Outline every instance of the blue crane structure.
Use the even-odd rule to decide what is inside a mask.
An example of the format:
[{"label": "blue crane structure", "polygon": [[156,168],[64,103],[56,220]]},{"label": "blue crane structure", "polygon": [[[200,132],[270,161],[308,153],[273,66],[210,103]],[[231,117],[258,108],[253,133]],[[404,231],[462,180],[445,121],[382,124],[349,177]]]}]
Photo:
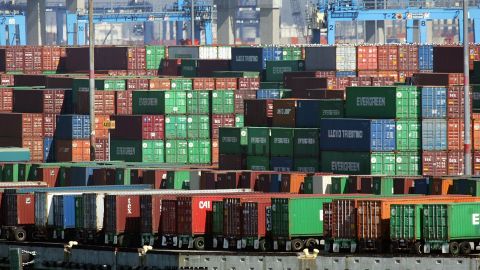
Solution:
[{"label": "blue crane structure", "polygon": [[24,11],[17,8],[11,4],[7,3],[0,3],[0,46],[15,45],[26,45],[26,17]]},{"label": "blue crane structure", "polygon": [[[414,24],[418,24],[418,35],[417,40],[421,43],[427,43],[427,21],[436,20],[458,20],[459,29],[463,29],[463,0],[316,0],[317,13],[321,18],[321,22],[312,28],[313,43],[319,43],[322,28],[326,29],[328,44],[333,44],[336,42],[335,37],[337,22],[383,21],[392,20],[405,21],[406,27],[406,43],[412,43],[416,40],[414,34]],[[473,23],[474,43],[480,43],[480,0],[469,0],[469,18]],[[459,43],[463,42],[463,32],[459,30]]]},{"label": "blue crane structure", "polygon": [[[191,21],[190,1],[194,1],[194,13],[195,21],[198,21],[196,28],[196,39],[200,40],[200,30],[202,27],[205,31],[205,44],[213,44],[212,21],[212,4],[207,2],[194,0],[178,0],[172,8],[159,12],[129,12],[99,13],[95,13],[93,19],[94,23],[143,23],[146,30],[151,27],[151,22],[177,22],[177,39],[179,39],[179,35],[183,30],[183,21]],[[88,14],[67,13],[67,45],[85,45],[87,41],[86,35],[88,31]],[[121,10],[116,7],[115,10]],[[145,30],[145,33],[150,32]]]}]

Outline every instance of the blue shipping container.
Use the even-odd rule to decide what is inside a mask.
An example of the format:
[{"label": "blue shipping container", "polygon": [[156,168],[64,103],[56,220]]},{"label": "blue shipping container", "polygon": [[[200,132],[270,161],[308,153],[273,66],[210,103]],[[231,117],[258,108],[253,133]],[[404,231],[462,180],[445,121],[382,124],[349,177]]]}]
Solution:
[{"label": "blue shipping container", "polygon": [[[264,183],[264,191],[266,191],[274,193],[279,193],[281,189],[281,174],[273,174],[268,177],[269,181],[268,183]],[[266,188],[268,190],[265,190],[265,186]]]},{"label": "blue shipping container", "polygon": [[295,123],[297,128],[320,128],[320,122],[321,118],[339,118],[343,117],[343,108],[337,110],[333,109],[325,110],[325,106],[322,100],[298,100],[297,103],[296,113],[295,114],[296,118]]},{"label": "blue shipping container", "polygon": [[418,64],[419,70],[433,70],[433,45],[420,45],[418,49]]},{"label": "blue shipping container", "polygon": [[284,172],[288,172],[293,170],[293,160],[292,158],[284,157],[271,157],[270,162],[270,166],[271,170],[275,171]]},{"label": "blue shipping container", "polygon": [[422,118],[446,118],[447,108],[447,89],[444,87],[423,87],[421,92],[422,96]]},{"label": "blue shipping container", "polygon": [[356,71],[337,71],[336,73],[336,77],[356,77],[357,75]]},{"label": "blue shipping container", "polygon": [[422,119],[422,149],[427,151],[438,150],[438,151],[447,150],[448,145],[447,142],[447,121],[444,119]]},{"label": "blue shipping container", "polygon": [[377,120],[355,119],[321,119],[320,136],[320,149],[326,151],[356,151],[360,152],[381,151],[394,151],[396,147],[396,126],[394,120]]},{"label": "blue shipping container", "polygon": [[70,185],[73,186],[89,186],[91,183],[94,168],[92,167],[71,167],[70,170]]},{"label": "blue shipping container", "polygon": [[421,194],[428,195],[429,193],[429,179],[427,178],[423,179],[415,179],[414,182],[414,194]]},{"label": "blue shipping container", "polygon": [[[266,65],[266,61],[279,61],[283,60],[283,49],[280,47],[267,47],[263,49],[264,58],[264,62]],[[264,66],[264,70],[266,67],[267,66]]]},{"label": "blue shipping container", "polygon": [[51,137],[45,137],[44,140],[44,151],[43,149],[44,157],[44,162],[51,162],[55,161],[54,156],[55,156],[54,145],[54,139]]},{"label": "blue shipping container", "polygon": [[278,89],[258,89],[256,95],[257,99],[281,99],[281,95],[282,91]]},{"label": "blue shipping container", "polygon": [[88,115],[57,115],[56,124],[55,137],[58,139],[64,139],[68,140],[73,139],[88,139],[90,136],[90,120]]},{"label": "blue shipping container", "polygon": [[232,47],[232,56],[231,65],[232,71],[259,71],[259,72],[263,70],[265,65],[264,56],[264,48],[242,47]]},{"label": "blue shipping container", "polygon": [[55,195],[53,198],[53,206],[54,224],[55,228],[62,229],[71,229],[75,228],[75,198],[80,195]]}]

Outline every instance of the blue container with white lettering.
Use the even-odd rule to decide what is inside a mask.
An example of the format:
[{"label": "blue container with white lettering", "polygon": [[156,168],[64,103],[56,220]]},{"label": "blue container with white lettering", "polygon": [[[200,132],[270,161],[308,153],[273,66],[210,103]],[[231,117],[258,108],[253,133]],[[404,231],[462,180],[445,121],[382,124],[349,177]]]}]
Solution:
[{"label": "blue container with white lettering", "polygon": [[55,156],[54,145],[54,139],[51,137],[45,137],[44,140],[44,148],[43,152],[44,156],[44,162],[51,162],[55,161],[54,156]]},{"label": "blue container with white lettering", "polygon": [[356,77],[357,75],[356,71],[337,71],[336,73],[336,77]]},{"label": "blue container with white lettering", "polygon": [[270,169],[274,171],[283,172],[288,172],[293,170],[293,159],[288,157],[271,157],[270,162]]},{"label": "blue container with white lettering", "polygon": [[438,151],[447,150],[448,145],[447,140],[447,120],[443,119],[422,119],[422,149],[429,151]]},{"label": "blue container with white lettering", "polygon": [[421,92],[422,98],[422,118],[446,118],[447,114],[447,89],[444,87],[423,87]]},{"label": "blue container with white lettering", "polygon": [[323,118],[340,118],[344,117],[344,100],[307,100],[298,100],[296,110],[295,116],[296,118],[295,122],[297,128],[320,128],[320,120]]},{"label": "blue container with white lettering", "polygon": [[419,70],[433,70],[433,45],[420,45],[418,49],[418,64]]},{"label": "blue container with white lettering", "polygon": [[265,59],[264,53],[264,49],[260,47],[233,47],[231,54],[232,54],[231,67],[232,71],[256,71],[261,72],[266,64]]},{"label": "blue container with white lettering", "polygon": [[256,95],[257,99],[281,99],[282,97],[282,90],[278,89],[258,89]]},{"label": "blue container with white lettering", "polygon": [[323,119],[319,122],[321,123],[320,134],[320,149],[323,151],[351,151],[366,152],[375,151],[380,152],[395,151],[396,145],[396,126],[394,120],[376,119],[377,120],[357,119]]}]

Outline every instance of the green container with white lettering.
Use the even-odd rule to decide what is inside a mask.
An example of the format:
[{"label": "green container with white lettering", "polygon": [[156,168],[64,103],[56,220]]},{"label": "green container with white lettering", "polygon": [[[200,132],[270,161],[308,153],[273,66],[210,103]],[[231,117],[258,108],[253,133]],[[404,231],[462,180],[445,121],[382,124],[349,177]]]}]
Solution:
[{"label": "green container with white lettering", "polygon": [[303,129],[294,129],[294,154],[295,158],[318,158],[320,153],[319,146],[319,129],[312,129],[307,128]]},{"label": "green container with white lettering", "polygon": [[247,159],[247,170],[260,171],[269,171],[270,169],[270,159],[269,157],[261,156],[248,156]]},{"label": "green container with white lettering", "polygon": [[221,127],[219,130],[219,153],[222,154],[242,154],[243,150],[243,148],[241,144],[241,128]]},{"label": "green container with white lettering", "polygon": [[187,104],[187,113],[190,114],[209,114],[210,112],[210,95],[209,91],[188,91],[187,94],[186,98]]},{"label": "green container with white lettering", "polygon": [[207,139],[205,140],[189,140],[188,143],[188,163],[191,164],[210,164],[211,162],[211,141]]},{"label": "green container with white lettering", "polygon": [[369,87],[347,87],[346,92],[345,116],[348,118],[386,119],[417,119],[421,117],[420,92],[416,86],[383,86],[379,87],[375,86]]},{"label": "green container with white lettering", "polygon": [[165,153],[166,163],[175,164],[187,164],[188,162],[188,142],[185,140],[166,140],[165,147]]},{"label": "green container with white lettering", "polygon": [[264,156],[268,157],[270,153],[270,129],[262,127],[248,127],[247,130],[248,145],[247,148],[247,154],[251,156]]},{"label": "green container with white lettering", "polygon": [[212,100],[211,98],[212,106],[212,111],[211,109],[212,114],[233,114],[235,111],[235,95],[234,91],[226,90],[214,90],[216,91],[212,91]]},{"label": "green container with white lettering", "polygon": [[[165,117],[165,137],[167,140],[170,139],[186,139],[187,137],[187,116],[185,115],[168,115],[166,116]],[[198,134],[198,129],[197,132]]]},{"label": "green container with white lettering", "polygon": [[270,155],[273,157],[293,157],[293,153],[294,145],[293,143],[294,139],[294,129],[290,128],[271,128],[270,133],[271,131],[270,142]]},{"label": "green container with white lettering", "polygon": [[209,139],[210,137],[210,119],[209,115],[189,115],[187,118],[187,135],[188,139]]},{"label": "green container with white lettering", "polygon": [[266,81],[270,82],[274,82],[283,81],[283,74],[286,72],[292,72],[303,71],[305,68],[305,64],[303,60],[283,60],[281,61],[266,61]]}]

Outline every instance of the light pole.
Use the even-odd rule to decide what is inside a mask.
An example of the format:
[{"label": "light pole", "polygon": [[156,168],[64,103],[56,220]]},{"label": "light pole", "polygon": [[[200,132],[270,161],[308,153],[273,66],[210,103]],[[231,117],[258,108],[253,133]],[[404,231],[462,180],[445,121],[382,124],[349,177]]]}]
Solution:
[{"label": "light pole", "polygon": [[469,58],[469,32],[468,27],[469,23],[468,18],[468,0],[463,0],[463,35],[464,57],[464,109],[465,113],[464,114],[464,163],[465,175],[470,175],[472,174],[471,137],[471,128],[470,95]]},{"label": "light pole", "polygon": [[89,61],[89,105],[90,127],[90,160],[93,161],[95,160],[95,107],[94,109],[95,103],[95,76],[94,53],[94,33],[93,14],[94,10],[93,5],[93,0],[89,0]]},{"label": "light pole", "polygon": [[191,4],[191,39],[192,45],[195,45],[195,23],[194,4],[194,0],[190,0]]}]

